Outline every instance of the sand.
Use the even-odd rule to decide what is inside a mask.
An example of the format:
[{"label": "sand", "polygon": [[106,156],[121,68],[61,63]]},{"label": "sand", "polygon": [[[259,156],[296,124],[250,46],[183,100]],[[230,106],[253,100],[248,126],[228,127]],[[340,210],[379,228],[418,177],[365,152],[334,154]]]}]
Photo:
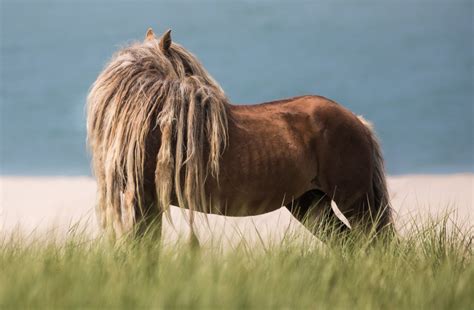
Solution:
[{"label": "sand", "polygon": [[[79,222],[87,234],[95,235],[99,233],[94,211],[95,191],[95,181],[88,177],[14,177],[2,176],[0,180],[0,234],[5,235],[15,230],[26,234],[52,232],[64,236],[72,225]],[[424,220],[439,217],[447,211],[455,212],[458,225],[470,226],[474,225],[474,174],[453,174],[451,175],[406,175],[389,177],[389,187],[393,206],[396,212],[395,223],[399,231],[405,231],[411,218],[416,217]],[[287,209],[282,208],[273,212],[258,216],[237,218],[212,215],[198,215],[196,226],[201,243],[229,247],[235,246],[240,242],[251,244],[259,244],[279,243],[285,236],[294,233],[307,241],[313,237],[293,218]],[[172,225],[165,220],[164,231],[165,240],[172,244],[178,239],[187,235],[188,227],[183,211],[177,208],[171,208]]]}]

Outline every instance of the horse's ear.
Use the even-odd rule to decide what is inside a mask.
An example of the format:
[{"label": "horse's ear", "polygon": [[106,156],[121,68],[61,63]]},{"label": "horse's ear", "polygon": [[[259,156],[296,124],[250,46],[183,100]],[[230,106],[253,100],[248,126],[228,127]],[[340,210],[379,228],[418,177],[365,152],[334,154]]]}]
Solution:
[{"label": "horse's ear", "polygon": [[147,33],[146,31],[145,41],[150,41],[156,39],[155,35],[152,29],[153,28],[148,28]]},{"label": "horse's ear", "polygon": [[160,40],[160,47],[163,52],[164,52],[168,51],[170,47],[172,42],[171,35],[171,29],[169,29],[163,34]]}]

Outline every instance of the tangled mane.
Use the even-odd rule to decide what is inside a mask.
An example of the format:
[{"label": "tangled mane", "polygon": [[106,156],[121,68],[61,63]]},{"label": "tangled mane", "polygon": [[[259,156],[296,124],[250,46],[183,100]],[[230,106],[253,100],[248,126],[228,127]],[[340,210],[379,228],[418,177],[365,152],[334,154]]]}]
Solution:
[{"label": "tangled mane", "polygon": [[142,210],[144,202],[144,174],[147,137],[157,128],[161,132],[160,144],[156,159],[155,181],[156,199],[153,203],[161,210],[167,210],[174,195],[179,206],[195,210],[206,208],[205,181],[209,173],[217,179],[219,172],[219,159],[227,143],[227,99],[223,91],[194,56],[179,45],[171,42],[170,31],[166,32],[160,39],[156,39],[153,32],[149,30],[145,41],[123,48],[115,54],[94,83],[88,96],[87,119],[87,129],[88,143],[92,154],[93,168],[98,184],[97,208],[101,224],[105,228],[110,227],[119,235],[131,228],[136,221],[135,215],[136,209]]}]

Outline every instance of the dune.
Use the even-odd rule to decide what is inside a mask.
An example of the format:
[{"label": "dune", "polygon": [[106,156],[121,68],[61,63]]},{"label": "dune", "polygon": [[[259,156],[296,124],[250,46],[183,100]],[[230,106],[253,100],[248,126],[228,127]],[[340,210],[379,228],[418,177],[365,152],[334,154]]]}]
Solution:
[{"label": "dune", "polygon": [[[29,177],[1,176],[0,181],[0,233],[5,235],[14,231],[19,231],[26,234],[52,232],[62,235],[66,234],[72,225],[77,223],[87,234],[96,235],[100,231],[96,221],[94,207],[96,186],[94,179],[87,177]],[[474,194],[474,174],[465,174],[439,175],[406,175],[389,177],[389,186],[392,204],[395,211],[395,224],[399,231],[404,231],[412,218],[422,220],[439,217],[449,211],[456,220],[458,225],[472,227],[474,220],[473,202]],[[258,216],[236,218],[213,215],[204,216],[202,213],[197,216],[196,224],[199,240],[205,244],[226,244],[226,246],[234,246],[243,240],[249,244],[280,242],[289,232],[304,238],[312,238],[309,232],[298,222],[294,219],[286,208],[281,208],[276,211]],[[186,211],[172,206],[171,211],[172,223],[164,221],[164,239],[172,244],[178,239],[187,235],[189,228],[186,224]]]}]

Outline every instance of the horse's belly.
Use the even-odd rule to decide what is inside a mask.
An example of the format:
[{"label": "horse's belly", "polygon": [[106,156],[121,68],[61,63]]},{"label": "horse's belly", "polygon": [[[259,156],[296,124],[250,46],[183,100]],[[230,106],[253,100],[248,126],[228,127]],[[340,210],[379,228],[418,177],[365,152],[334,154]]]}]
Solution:
[{"label": "horse's belly", "polygon": [[300,171],[288,170],[276,171],[269,175],[264,175],[250,174],[246,177],[241,179],[235,178],[221,180],[218,185],[215,183],[209,191],[211,197],[213,213],[219,213],[231,216],[245,216],[256,215],[272,211],[289,204],[296,198],[312,188],[309,175]]}]

